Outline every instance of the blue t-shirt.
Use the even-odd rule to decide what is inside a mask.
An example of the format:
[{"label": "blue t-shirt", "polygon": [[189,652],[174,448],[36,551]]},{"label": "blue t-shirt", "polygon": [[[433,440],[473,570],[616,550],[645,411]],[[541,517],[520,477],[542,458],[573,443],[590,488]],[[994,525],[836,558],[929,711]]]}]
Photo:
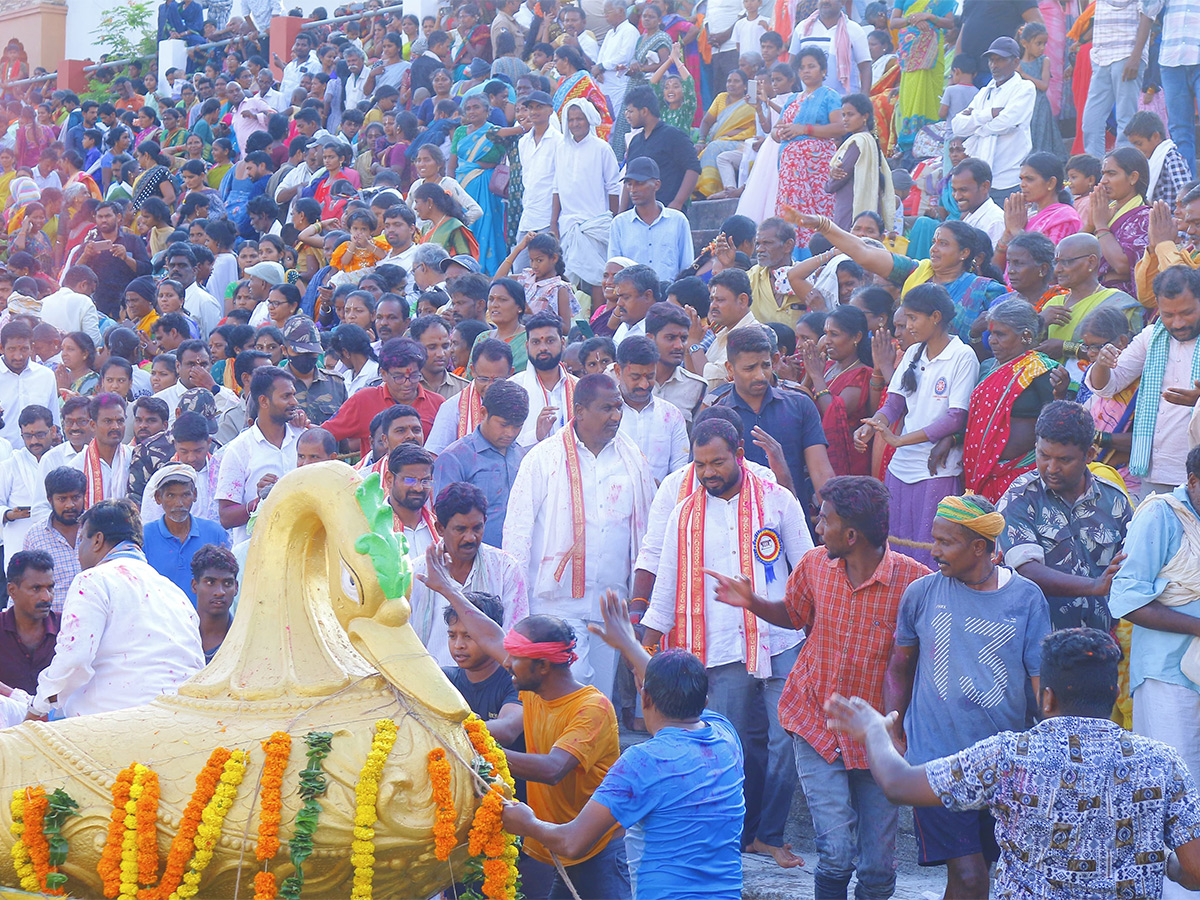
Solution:
[{"label": "blue t-shirt", "polygon": [[230,547],[228,532],[217,522],[193,516],[188,538],[182,543],[168,531],[165,516],[144,527],[143,550],[147,561],[154,569],[177,585],[195,606],[197,599],[192,589],[191,561],[196,552],[207,543],[225,547]]},{"label": "blue t-shirt", "polygon": [[691,731],[666,727],[646,742],[629,748],[610,769],[592,799],[606,807],[625,829],[639,823],[644,831],[644,854],[638,870],[637,896],[641,900],[740,900],[742,888],[741,835],[745,810],[743,791],[744,756],[738,735],[728,719],[707,709],[701,718],[707,727]]},{"label": "blue t-shirt", "polygon": [[907,761],[913,766],[956,753],[1001,731],[1023,731],[1026,727],[1028,681],[1040,673],[1040,642],[1050,631],[1048,603],[1038,585],[1014,572],[997,591],[978,591],[937,571],[910,584],[903,594],[897,619],[895,643],[904,647],[919,646],[912,696],[903,724],[908,741]]}]

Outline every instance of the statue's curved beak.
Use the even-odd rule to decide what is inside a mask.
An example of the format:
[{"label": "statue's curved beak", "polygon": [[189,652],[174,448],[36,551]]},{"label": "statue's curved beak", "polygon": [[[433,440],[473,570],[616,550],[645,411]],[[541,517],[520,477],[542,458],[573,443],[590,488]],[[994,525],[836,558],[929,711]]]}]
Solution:
[{"label": "statue's curved beak", "polygon": [[409,615],[408,602],[401,597],[385,601],[372,618],[361,617],[351,620],[347,629],[352,645],[364,657],[397,689],[439,716],[465,718],[471,711],[459,692],[454,688],[408,622]]}]

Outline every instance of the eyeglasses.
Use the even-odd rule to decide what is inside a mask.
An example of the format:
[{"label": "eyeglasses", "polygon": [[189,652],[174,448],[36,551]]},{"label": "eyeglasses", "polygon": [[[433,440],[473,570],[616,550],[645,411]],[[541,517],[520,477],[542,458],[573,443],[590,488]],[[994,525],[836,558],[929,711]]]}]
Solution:
[{"label": "eyeglasses", "polygon": [[399,382],[404,382],[412,384],[418,383],[422,377],[420,371],[408,374],[397,372],[393,370],[384,373],[386,377]]},{"label": "eyeglasses", "polygon": [[23,437],[38,440],[44,440],[49,436],[50,432],[47,430],[42,430],[34,432],[24,431],[21,432]]},{"label": "eyeglasses", "polygon": [[402,483],[407,487],[431,487],[434,482],[432,478],[416,478],[405,476],[401,476]]},{"label": "eyeglasses", "polygon": [[1066,265],[1082,259],[1087,258],[1093,254],[1086,254],[1084,255],[1067,258],[1061,258],[1055,257],[1054,262],[1054,266],[1062,265]]}]

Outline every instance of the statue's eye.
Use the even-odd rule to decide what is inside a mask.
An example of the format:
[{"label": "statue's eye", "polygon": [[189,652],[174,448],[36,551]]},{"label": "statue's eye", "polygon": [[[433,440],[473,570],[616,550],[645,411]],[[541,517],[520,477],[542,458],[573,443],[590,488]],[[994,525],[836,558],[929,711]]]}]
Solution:
[{"label": "statue's eye", "polygon": [[358,584],[358,580],[350,566],[343,557],[341,560],[341,585],[343,592],[348,598],[353,598],[360,606],[365,602]]}]

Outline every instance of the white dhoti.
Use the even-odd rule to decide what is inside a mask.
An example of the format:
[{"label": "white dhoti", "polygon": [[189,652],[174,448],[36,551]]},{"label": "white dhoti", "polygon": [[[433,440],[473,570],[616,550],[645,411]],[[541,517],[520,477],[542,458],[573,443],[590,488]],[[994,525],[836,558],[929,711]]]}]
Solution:
[{"label": "white dhoti", "polygon": [[[1179,752],[1194,779],[1200,779],[1200,694],[1186,687],[1152,679],[1145,679],[1134,692],[1132,720],[1134,733],[1163,742]],[[1164,878],[1162,900],[1195,900],[1200,897],[1200,893],[1186,890],[1176,883]]]},{"label": "white dhoti", "polygon": [[754,157],[754,164],[744,182],[744,189],[740,197],[736,213],[745,216],[758,223],[775,215],[779,179],[778,174],[779,145],[769,133]]},{"label": "white dhoti", "polygon": [[602,215],[576,222],[560,234],[566,277],[573,281],[581,281],[593,286],[601,283],[606,262],[610,230],[613,218],[609,211]]}]

